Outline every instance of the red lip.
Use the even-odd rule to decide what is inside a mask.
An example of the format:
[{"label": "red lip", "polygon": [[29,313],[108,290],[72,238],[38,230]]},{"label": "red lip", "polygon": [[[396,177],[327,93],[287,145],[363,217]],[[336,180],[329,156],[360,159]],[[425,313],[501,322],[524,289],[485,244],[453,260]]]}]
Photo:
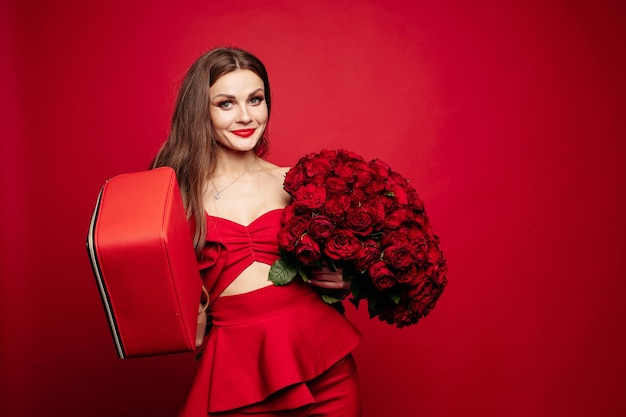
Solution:
[{"label": "red lip", "polygon": [[254,133],[256,129],[239,129],[241,130],[237,130],[231,131],[231,132],[236,135],[245,138],[249,137]]}]

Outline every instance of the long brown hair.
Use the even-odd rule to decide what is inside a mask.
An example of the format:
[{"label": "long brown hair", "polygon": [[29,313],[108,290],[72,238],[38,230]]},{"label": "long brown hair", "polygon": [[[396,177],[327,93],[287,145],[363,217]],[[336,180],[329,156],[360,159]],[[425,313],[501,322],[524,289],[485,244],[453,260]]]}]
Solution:
[{"label": "long brown hair", "polygon": [[[268,109],[268,119],[271,109],[271,98],[269,81],[266,69],[262,62],[249,52],[236,48],[217,48],[205,53],[194,62],[186,74],[179,91],[171,123],[171,130],[168,137],[157,154],[151,166],[152,168],[168,166],[174,169],[180,188],[188,220],[192,218],[195,228],[193,241],[197,256],[200,256],[206,237],[206,220],[202,197],[206,185],[216,166],[216,141],[209,114],[209,88],[222,76],[238,69],[251,70],[261,78],[264,84],[265,101]],[[268,151],[268,140],[265,131],[255,148],[255,154],[262,156]]]}]

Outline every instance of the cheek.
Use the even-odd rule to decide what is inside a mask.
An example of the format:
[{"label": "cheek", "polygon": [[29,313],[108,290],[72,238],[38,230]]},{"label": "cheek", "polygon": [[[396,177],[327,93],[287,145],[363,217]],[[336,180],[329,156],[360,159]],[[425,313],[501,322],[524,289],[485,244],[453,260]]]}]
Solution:
[{"label": "cheek", "polygon": [[225,128],[231,125],[231,118],[229,113],[216,111],[211,111],[209,115],[212,124],[215,129]]},{"label": "cheek", "polygon": [[268,111],[266,106],[257,107],[256,118],[259,123],[266,123],[268,119]]}]

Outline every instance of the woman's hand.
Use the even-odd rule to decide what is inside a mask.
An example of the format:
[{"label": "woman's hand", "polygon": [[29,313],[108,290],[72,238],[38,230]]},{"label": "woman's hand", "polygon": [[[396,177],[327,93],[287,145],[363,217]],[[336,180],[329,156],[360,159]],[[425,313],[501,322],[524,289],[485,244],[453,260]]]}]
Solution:
[{"label": "woman's hand", "polygon": [[309,283],[318,287],[329,290],[337,290],[338,296],[335,298],[343,299],[349,294],[352,282],[351,278],[346,279],[341,268],[334,270],[327,265],[323,265],[322,269],[313,269],[308,271]]},{"label": "woman's hand", "polygon": [[209,293],[206,287],[202,284],[202,293],[201,300],[199,304],[198,313],[196,335],[196,348],[201,346],[204,340],[206,334],[207,322],[207,311],[209,304]]},{"label": "woman's hand", "polygon": [[195,345],[196,343],[196,348],[201,346],[203,342],[206,332],[207,321],[206,306],[200,304],[199,306],[197,323],[196,338]]}]

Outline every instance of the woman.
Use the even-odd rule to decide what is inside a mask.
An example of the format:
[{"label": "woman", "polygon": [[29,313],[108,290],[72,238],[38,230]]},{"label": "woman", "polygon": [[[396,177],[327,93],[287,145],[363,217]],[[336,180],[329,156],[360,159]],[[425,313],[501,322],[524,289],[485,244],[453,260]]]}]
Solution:
[{"label": "woman", "polygon": [[[289,202],[289,195],[281,188],[286,170],[261,159],[267,149],[266,129],[271,109],[270,87],[266,70],[262,62],[246,51],[232,48],[219,48],[202,55],[190,68],[181,86],[172,121],[171,133],[153,163],[153,167],[169,166],[175,169],[192,228],[199,266],[210,300],[209,315],[212,326],[204,339],[205,312],[199,313],[199,343],[204,343],[204,350],[190,391],[179,417],[220,416],[360,416],[358,382],[354,361],[350,353],[358,343],[360,334],[342,315],[326,304],[310,286],[298,280],[279,288],[268,281],[269,266],[279,257],[277,235],[283,209]],[[338,273],[326,269],[312,272],[311,284],[328,289],[348,289],[350,284]]]}]

